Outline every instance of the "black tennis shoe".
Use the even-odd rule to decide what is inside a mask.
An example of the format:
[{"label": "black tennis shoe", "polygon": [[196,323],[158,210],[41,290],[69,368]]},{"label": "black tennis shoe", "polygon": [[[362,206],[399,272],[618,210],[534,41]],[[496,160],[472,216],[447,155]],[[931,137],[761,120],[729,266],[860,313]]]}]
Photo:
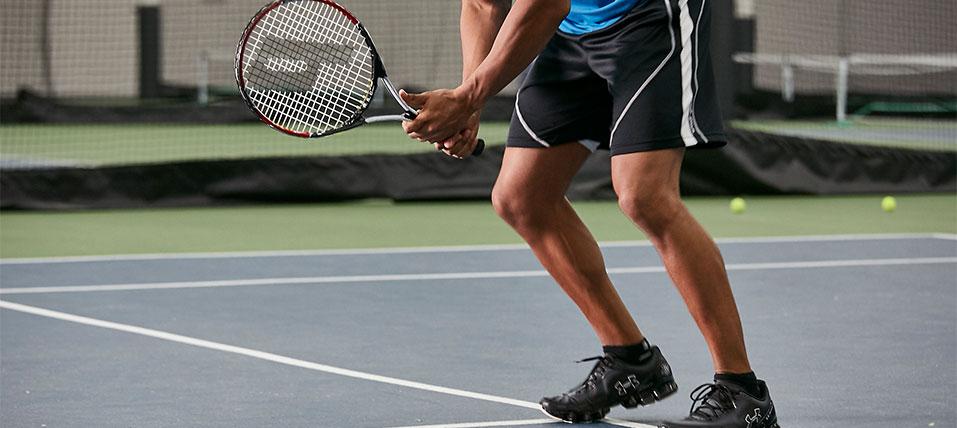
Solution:
[{"label": "black tennis shoe", "polygon": [[751,396],[740,387],[734,384],[720,381],[710,384],[704,384],[695,389],[691,394],[693,402],[689,417],[681,421],[664,422],[658,426],[662,428],[779,428],[774,406],[767,387],[763,381],[758,381],[761,391],[761,397]]},{"label": "black tennis shoe", "polygon": [[627,408],[651,404],[673,394],[678,390],[670,367],[657,347],[651,347],[651,355],[639,364],[627,363],[619,358],[609,354],[599,357],[589,358],[581,362],[597,360],[595,365],[583,383],[568,392],[558,396],[543,398],[540,402],[543,411],[548,415],[566,422],[590,422],[604,418],[611,408],[619,404]]}]

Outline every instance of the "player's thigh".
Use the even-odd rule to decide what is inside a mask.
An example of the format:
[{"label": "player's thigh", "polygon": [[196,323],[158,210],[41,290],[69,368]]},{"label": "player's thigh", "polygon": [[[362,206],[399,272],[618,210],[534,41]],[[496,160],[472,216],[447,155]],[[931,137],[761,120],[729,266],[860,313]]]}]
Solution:
[{"label": "player's thigh", "polygon": [[680,172],[685,149],[681,148],[672,148],[623,154],[613,156],[611,162],[612,180],[615,191],[621,201],[626,204],[635,204],[646,205],[662,198],[675,199],[679,198]]},{"label": "player's thigh", "polygon": [[567,81],[533,82],[531,76],[520,89],[516,96],[516,102],[511,121],[507,143],[509,147],[541,148],[580,143],[592,150],[607,144],[609,123],[611,115],[612,100],[607,88],[607,83],[594,75],[584,78]]},{"label": "player's thigh", "polygon": [[506,148],[501,169],[493,190],[493,202],[500,205],[521,201],[539,201],[546,202],[550,200],[562,199],[573,178],[591,153],[586,147],[580,144],[565,144],[547,148],[543,147],[537,148],[511,147]]}]

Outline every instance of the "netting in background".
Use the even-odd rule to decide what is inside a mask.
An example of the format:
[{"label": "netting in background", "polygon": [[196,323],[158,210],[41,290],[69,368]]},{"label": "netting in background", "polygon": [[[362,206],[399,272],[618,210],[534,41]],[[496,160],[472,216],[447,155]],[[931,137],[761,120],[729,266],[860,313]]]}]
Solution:
[{"label": "netting in background", "polygon": [[[365,127],[343,135],[320,140],[302,140],[278,134],[257,123],[222,123],[213,112],[242,108],[233,78],[233,60],[237,41],[250,18],[266,0],[162,0],[146,2],[131,0],[42,0],[27,2],[1,1],[0,25],[0,97],[8,107],[25,97],[22,91],[58,106],[90,106],[88,111],[71,110],[22,124],[18,113],[0,117],[0,168],[70,165],[85,166],[161,162],[176,160],[366,153],[401,153],[431,150],[429,146],[408,141],[396,124]],[[340,2],[358,16],[369,29],[396,85],[413,90],[455,86],[462,76],[458,26],[460,2],[420,0],[379,1],[375,0],[345,0]],[[150,70],[141,70],[143,24],[139,14],[143,7],[155,8],[159,17],[158,53],[146,53],[146,59],[158,63],[158,88],[146,98],[140,97]],[[162,123],[177,115],[209,118],[192,124]],[[502,140],[502,126],[490,126],[488,141]],[[226,121],[235,122],[237,116],[254,121],[253,115],[233,112]],[[379,95],[373,106],[388,107],[391,100]],[[100,120],[117,107],[117,120]],[[81,113],[93,115],[88,122]]]},{"label": "netting in background", "polygon": [[[322,140],[302,140],[282,135],[255,122],[238,100],[232,74],[235,45],[248,20],[265,0],[39,0],[27,2],[0,0],[0,94],[4,108],[0,123],[0,168],[31,168],[39,166],[88,166],[151,163],[182,160],[368,153],[405,153],[431,150],[429,146],[408,141],[395,124],[365,127]],[[915,0],[905,4],[859,0],[737,0],[738,12],[756,20],[755,52],[746,52],[737,59],[756,63],[752,83],[760,90],[785,93],[785,97],[813,97],[824,113],[809,123],[790,120],[779,123],[747,122],[748,126],[812,137],[835,137],[841,141],[954,150],[957,135],[954,106],[957,101],[957,37],[952,23],[957,22],[957,2],[950,0]],[[396,84],[411,90],[453,86],[460,80],[459,2],[427,0],[342,0],[368,27]],[[140,10],[154,7],[159,17],[158,54],[142,48]],[[504,142],[505,123],[483,124],[482,136],[492,144]],[[846,106],[838,106],[842,61],[846,61]],[[140,97],[151,71],[158,77],[147,98]],[[847,122],[836,122],[838,109],[845,111]],[[188,123],[171,123],[170,116],[186,117]],[[389,98],[380,96],[380,105],[388,108]],[[31,105],[26,114],[16,108]],[[503,93],[514,93],[514,85]]]},{"label": "netting in background", "polygon": [[736,54],[735,61],[754,65],[753,84],[760,90],[780,93],[785,101],[792,102],[799,98],[811,99],[822,107],[812,110],[831,123],[817,127],[796,120],[757,126],[815,138],[831,138],[844,141],[957,150],[957,33],[954,28],[957,17],[957,2],[950,0],[917,0],[906,2],[878,2],[863,0],[759,0],[749,5],[755,24],[755,51]]}]

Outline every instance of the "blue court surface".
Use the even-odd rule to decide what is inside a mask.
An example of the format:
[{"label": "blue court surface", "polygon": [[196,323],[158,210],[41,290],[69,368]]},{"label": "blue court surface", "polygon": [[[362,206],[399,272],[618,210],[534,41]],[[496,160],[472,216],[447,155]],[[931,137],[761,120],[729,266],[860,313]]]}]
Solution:
[{"label": "blue court surface", "polygon": [[[540,397],[564,392],[582,380],[592,365],[573,361],[597,354],[601,347],[577,309],[544,272],[525,246],[468,247],[250,253],[151,255],[2,260],[0,270],[0,424],[5,427],[474,427],[551,425],[536,404]],[[729,239],[719,240],[741,311],[754,369],[770,384],[782,427],[957,427],[957,241],[953,235],[879,235]],[[602,426],[650,427],[661,419],[684,417],[691,403],[686,394],[712,376],[706,347],[651,246],[644,242],[604,243],[608,270],[648,338],[660,346],[677,374],[680,392],[653,407],[614,410]]]}]

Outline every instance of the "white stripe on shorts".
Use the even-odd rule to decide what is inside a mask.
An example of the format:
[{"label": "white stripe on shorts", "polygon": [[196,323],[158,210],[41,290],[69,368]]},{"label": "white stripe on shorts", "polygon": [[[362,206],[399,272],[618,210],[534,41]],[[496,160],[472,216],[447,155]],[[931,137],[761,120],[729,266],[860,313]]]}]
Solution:
[{"label": "white stripe on shorts", "polygon": [[540,144],[545,147],[550,147],[550,144],[546,142],[537,136],[535,132],[530,128],[524,119],[520,110],[519,105],[519,97],[521,92],[520,88],[516,93],[515,110],[517,117],[524,129],[534,140]]},{"label": "white stripe on shorts", "polygon": [[652,80],[657,76],[674,54],[676,47],[675,33],[672,25],[670,24],[673,18],[673,14],[670,2],[672,0],[663,0],[667,9],[669,17],[669,22],[668,26],[670,33],[672,46],[670,51],[658,66],[646,80],[641,85],[625,107],[621,114],[616,121],[612,129],[609,140],[612,143],[615,133],[623,119],[639,96]]},{"label": "white stripe on shorts", "polygon": [[691,111],[695,95],[692,80],[694,72],[694,68],[692,41],[695,25],[691,18],[688,5],[688,0],[678,0],[679,14],[679,24],[681,35],[681,53],[680,57],[681,67],[682,102],[682,114],[680,130],[680,134],[685,146],[692,146],[698,143],[694,135],[691,125]]},{"label": "white stripe on shorts", "polygon": [[[695,31],[694,40],[695,63],[694,68],[694,88],[700,88],[698,77],[698,69],[700,62],[700,58],[699,31]],[[693,123],[695,132],[704,144],[710,141],[702,131],[696,119],[695,109],[698,92],[696,89],[692,102],[692,106],[691,119]],[[701,26],[701,21],[705,8],[707,0],[702,0],[702,2],[696,22],[696,29],[700,30]]]}]

